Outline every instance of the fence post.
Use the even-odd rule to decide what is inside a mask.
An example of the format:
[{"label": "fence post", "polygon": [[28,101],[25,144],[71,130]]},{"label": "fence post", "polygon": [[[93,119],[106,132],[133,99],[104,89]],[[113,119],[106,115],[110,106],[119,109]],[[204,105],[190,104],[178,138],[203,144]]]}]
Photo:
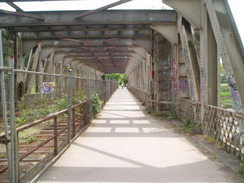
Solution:
[{"label": "fence post", "polygon": [[70,143],[71,139],[71,132],[72,116],[72,102],[73,88],[72,90],[73,86],[73,82],[72,71],[71,69],[68,69],[68,74],[69,72],[67,87],[68,85],[68,130],[67,128],[68,132],[67,137],[68,144]]},{"label": "fence post", "polygon": [[19,171],[18,173],[19,165],[19,154],[18,143],[16,127],[15,112],[15,91],[14,84],[15,86],[14,77],[14,59],[10,58],[8,63],[11,69],[10,76],[9,74],[9,78],[10,100],[10,121],[11,147],[11,152],[12,166],[13,180],[16,182],[18,182],[19,176]]},{"label": "fence post", "polygon": [[73,116],[72,123],[72,137],[75,137],[76,133],[75,135],[75,114],[76,108],[73,108],[72,115]]},{"label": "fence post", "polygon": [[[7,112],[6,95],[5,83],[4,74],[4,70],[0,70],[0,79],[1,85],[0,83],[1,91],[1,95],[3,119],[4,125],[4,129],[5,137],[7,141],[6,146],[8,166],[8,170],[9,178],[11,182],[14,182],[13,176],[14,178],[14,176],[11,165],[12,165],[11,160],[11,152],[9,140],[10,140],[9,133],[8,123]],[[2,32],[0,29],[0,68],[3,67],[4,67],[3,60],[3,49]]]},{"label": "fence post", "polygon": [[57,116],[55,116],[54,119],[54,155],[57,155],[58,153],[58,138],[57,133],[58,135],[58,131],[57,126],[58,128],[57,123]]},{"label": "fence post", "polygon": [[87,96],[88,110],[88,121],[89,123],[92,115],[92,103],[91,98],[90,83],[90,79],[87,79]]}]

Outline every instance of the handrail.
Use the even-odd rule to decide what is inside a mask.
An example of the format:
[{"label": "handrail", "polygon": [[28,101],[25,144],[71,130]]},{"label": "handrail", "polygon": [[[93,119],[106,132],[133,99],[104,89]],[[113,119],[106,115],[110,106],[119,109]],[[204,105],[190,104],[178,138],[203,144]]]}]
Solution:
[{"label": "handrail", "polygon": [[[54,118],[61,114],[69,112],[68,111],[68,109],[64,109],[64,110],[56,112],[55,113],[51,115],[35,121],[34,122],[23,125],[17,128],[16,129],[17,132],[20,132],[25,130],[29,128],[39,124],[43,122]],[[72,109],[73,109],[80,106],[85,104],[86,103],[88,102],[82,102],[82,103],[74,105],[73,107],[72,105]],[[5,134],[1,134],[3,135],[0,135],[0,138],[4,138],[5,136]],[[10,135],[10,132],[9,133]]]}]

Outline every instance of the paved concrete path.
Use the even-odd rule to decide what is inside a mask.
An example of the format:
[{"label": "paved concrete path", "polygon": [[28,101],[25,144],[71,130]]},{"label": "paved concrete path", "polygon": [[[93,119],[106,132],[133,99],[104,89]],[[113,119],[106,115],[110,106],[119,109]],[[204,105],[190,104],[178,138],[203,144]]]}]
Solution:
[{"label": "paved concrete path", "polygon": [[192,143],[188,141],[184,135],[178,134],[165,123],[161,120],[157,120],[152,118],[141,110],[140,106],[131,94],[125,89],[118,89],[98,117],[91,125],[71,146],[51,168],[47,170],[40,179],[38,183],[62,183],[85,182],[91,183],[100,182],[132,183],[141,182],[145,183],[162,182],[183,182],[187,183],[194,182],[238,182],[231,171],[218,161],[210,159],[199,151]]}]

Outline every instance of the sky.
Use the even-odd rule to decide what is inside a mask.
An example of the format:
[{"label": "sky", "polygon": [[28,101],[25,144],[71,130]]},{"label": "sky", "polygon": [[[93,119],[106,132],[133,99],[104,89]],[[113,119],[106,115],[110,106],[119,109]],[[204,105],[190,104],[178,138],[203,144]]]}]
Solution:
[{"label": "sky", "polygon": [[[55,10],[84,10],[95,9],[106,5],[115,2],[119,0],[80,0],[78,1],[74,1],[71,3],[70,1],[48,2],[20,2],[16,3],[17,5],[26,11]],[[133,1],[117,6],[111,9],[169,9],[169,7],[163,4],[161,0],[133,0]],[[244,20],[243,22],[244,12],[243,8],[244,6],[244,0],[228,0],[230,6],[239,31],[240,37],[241,35],[242,42],[244,42]],[[0,9],[8,10],[10,11],[14,11],[14,9],[8,5],[4,3],[0,3]]]}]

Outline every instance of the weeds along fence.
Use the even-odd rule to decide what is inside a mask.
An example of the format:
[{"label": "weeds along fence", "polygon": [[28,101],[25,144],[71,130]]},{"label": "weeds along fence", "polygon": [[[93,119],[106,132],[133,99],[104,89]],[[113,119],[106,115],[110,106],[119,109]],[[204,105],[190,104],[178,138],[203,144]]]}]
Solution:
[{"label": "weeds along fence", "polygon": [[102,107],[118,87],[116,81],[83,79],[83,78],[72,76],[72,72],[67,71],[63,75],[19,70],[13,69],[13,59],[8,67],[4,67],[0,64],[1,94],[1,106],[0,111],[1,115],[0,124],[0,183],[19,182],[28,182],[54,158],[68,146],[72,140],[85,128],[89,125],[91,119]]},{"label": "weeds along fence", "polygon": [[185,99],[180,99],[176,107],[177,117],[183,121],[190,121],[190,123],[195,123],[196,125],[200,125],[204,134],[212,137],[216,138],[216,141],[222,144],[224,149],[228,152],[237,156],[243,159],[244,157],[244,115],[233,112],[220,108],[214,106],[206,105],[201,105],[201,103],[195,102]]}]

